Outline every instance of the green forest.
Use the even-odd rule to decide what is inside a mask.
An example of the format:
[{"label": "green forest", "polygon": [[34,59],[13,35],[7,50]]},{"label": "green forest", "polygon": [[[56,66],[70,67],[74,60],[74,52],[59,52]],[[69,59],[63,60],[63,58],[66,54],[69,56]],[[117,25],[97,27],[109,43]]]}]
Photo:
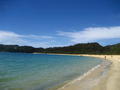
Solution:
[{"label": "green forest", "polygon": [[70,45],[72,46],[58,47],[42,48],[43,47],[37,48],[31,46],[27,46],[11,45],[6,45],[0,44],[0,52],[14,52],[29,53],[53,53],[68,54],[120,54],[120,43],[118,44],[111,45],[105,46],[103,46],[98,43],[78,43],[80,44]]}]

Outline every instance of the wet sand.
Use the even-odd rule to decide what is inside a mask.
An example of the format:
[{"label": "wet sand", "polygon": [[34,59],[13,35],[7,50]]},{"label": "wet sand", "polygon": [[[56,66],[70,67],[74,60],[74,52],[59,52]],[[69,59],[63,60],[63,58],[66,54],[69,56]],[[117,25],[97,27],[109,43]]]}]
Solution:
[{"label": "wet sand", "polygon": [[[107,76],[100,81],[96,86],[91,89],[94,90],[120,90],[120,55],[111,55],[113,56],[109,55],[106,55],[106,59],[111,61],[112,63],[110,69],[110,70]],[[101,57],[103,56],[98,56],[103,58],[105,56]]]},{"label": "wet sand", "polygon": [[[89,55],[79,54],[75,54],[73,55],[87,56],[99,58],[106,59],[106,61],[108,61],[112,63],[109,65],[108,66],[106,62],[105,64],[105,62],[101,64],[102,65],[96,67],[96,68],[91,70],[82,77],[80,77],[74,80],[60,88],[57,90],[120,90],[120,55]],[[109,69],[106,68],[110,67],[109,68]]]}]

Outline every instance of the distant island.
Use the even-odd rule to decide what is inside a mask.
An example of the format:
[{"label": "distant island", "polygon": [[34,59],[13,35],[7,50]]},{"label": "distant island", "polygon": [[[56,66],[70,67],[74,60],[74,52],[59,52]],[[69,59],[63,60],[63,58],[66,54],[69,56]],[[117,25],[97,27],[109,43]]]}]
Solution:
[{"label": "distant island", "polygon": [[118,44],[111,45],[105,46],[103,46],[98,43],[79,43],[81,44],[70,45],[72,46],[58,47],[42,48],[36,48],[31,46],[27,46],[11,45],[6,45],[0,44],[0,52],[16,52],[31,53],[54,53],[69,54],[109,54],[107,55],[112,54],[120,54],[120,43]]}]

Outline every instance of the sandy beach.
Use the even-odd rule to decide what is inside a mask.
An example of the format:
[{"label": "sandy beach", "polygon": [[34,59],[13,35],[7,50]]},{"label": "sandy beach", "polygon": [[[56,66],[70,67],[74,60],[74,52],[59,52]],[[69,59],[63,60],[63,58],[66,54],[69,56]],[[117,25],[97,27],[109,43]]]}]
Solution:
[{"label": "sandy beach", "polygon": [[[81,56],[87,56],[99,58],[106,59],[104,60],[108,61],[112,63],[108,65],[105,65],[108,63],[105,63],[105,62],[100,65],[96,66],[95,68],[91,70],[81,77],[78,78],[69,83],[58,89],[59,90],[120,90],[120,55],[82,55],[84,54],[80,55]],[[107,69],[108,68],[110,69]]]}]

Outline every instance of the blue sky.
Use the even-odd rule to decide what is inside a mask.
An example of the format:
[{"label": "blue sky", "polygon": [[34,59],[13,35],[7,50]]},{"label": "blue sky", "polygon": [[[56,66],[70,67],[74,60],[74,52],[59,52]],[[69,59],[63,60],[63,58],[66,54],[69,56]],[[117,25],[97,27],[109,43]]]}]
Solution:
[{"label": "blue sky", "polygon": [[3,44],[11,44],[28,45],[36,47],[46,47],[59,46],[63,46],[70,45],[78,43],[97,42],[98,42],[103,45],[118,43],[120,42],[120,12],[120,1],[118,0],[0,0],[0,43]]}]

